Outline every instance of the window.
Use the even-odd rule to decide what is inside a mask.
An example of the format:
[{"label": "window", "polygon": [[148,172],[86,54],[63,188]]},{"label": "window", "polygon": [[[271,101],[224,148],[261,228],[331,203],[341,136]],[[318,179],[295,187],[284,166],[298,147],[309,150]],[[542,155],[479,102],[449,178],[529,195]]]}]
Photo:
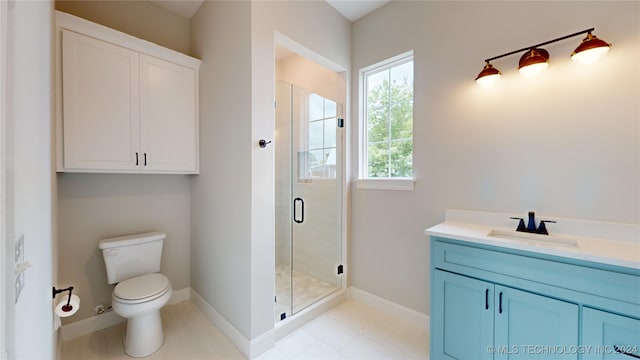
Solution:
[{"label": "window", "polygon": [[[360,179],[391,179],[396,180],[403,179],[407,180],[413,177],[413,54],[410,52],[361,70],[362,97],[361,148]],[[411,179],[411,189],[413,183]]]},{"label": "window", "polygon": [[308,100],[308,158],[309,174],[311,178],[336,178],[336,139],[337,117],[337,106],[336,102],[322,97],[316,94],[310,94]]}]

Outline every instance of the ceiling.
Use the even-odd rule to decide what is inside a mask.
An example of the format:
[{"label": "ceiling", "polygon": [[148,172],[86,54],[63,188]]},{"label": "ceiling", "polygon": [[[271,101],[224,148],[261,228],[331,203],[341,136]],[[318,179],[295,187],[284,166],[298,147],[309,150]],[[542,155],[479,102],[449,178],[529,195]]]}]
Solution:
[{"label": "ceiling", "polygon": [[[355,21],[382,6],[389,2],[391,0],[326,0],[329,4],[339,12],[346,18],[351,21]],[[197,11],[204,0],[149,0],[152,2],[189,20]]]}]

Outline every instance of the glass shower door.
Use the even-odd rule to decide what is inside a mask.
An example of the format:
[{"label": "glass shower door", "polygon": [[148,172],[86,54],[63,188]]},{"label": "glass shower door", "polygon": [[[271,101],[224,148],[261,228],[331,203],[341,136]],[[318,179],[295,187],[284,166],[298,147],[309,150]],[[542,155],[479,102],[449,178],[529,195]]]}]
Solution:
[{"label": "glass shower door", "polygon": [[[342,128],[338,127],[338,120],[342,115],[342,106],[335,101],[290,84],[279,82],[276,86],[277,101],[276,132],[276,148],[281,145],[276,151],[276,233],[277,239],[276,320],[281,320],[307,307],[341,287],[342,227],[342,187],[342,151],[343,135]],[[289,125],[281,117],[286,117],[284,106],[290,108]],[[290,296],[286,299],[277,300],[286,293]],[[288,177],[284,169],[288,164],[289,170]],[[286,136],[290,142],[284,144]],[[288,207],[284,202],[288,196]]]}]

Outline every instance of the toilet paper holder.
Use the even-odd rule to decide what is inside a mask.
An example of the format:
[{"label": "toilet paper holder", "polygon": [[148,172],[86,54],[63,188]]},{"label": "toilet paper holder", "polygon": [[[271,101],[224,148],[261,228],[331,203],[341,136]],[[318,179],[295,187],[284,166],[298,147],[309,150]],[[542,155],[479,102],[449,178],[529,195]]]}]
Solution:
[{"label": "toilet paper holder", "polygon": [[74,308],[72,307],[74,306],[70,305],[73,287],[74,286],[71,286],[65,289],[56,289],[54,286],[52,289],[52,293],[54,300],[56,296],[56,295],[63,292],[68,291],[69,293],[68,297],[67,304],[62,307],[62,310],[66,312],[70,311]]}]

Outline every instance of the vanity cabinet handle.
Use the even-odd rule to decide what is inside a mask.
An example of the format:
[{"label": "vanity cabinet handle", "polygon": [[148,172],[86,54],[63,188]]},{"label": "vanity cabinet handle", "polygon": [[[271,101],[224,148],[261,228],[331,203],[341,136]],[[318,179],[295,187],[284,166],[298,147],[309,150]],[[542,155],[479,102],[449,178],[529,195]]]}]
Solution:
[{"label": "vanity cabinet handle", "polygon": [[135,165],[138,166],[139,164],[139,153],[137,152],[135,153],[136,161]]},{"label": "vanity cabinet handle", "polygon": [[147,153],[144,153],[144,166],[147,166]]},{"label": "vanity cabinet handle", "polygon": [[500,292],[499,295],[499,313],[501,314],[503,312],[502,305],[502,300],[503,292]]},{"label": "vanity cabinet handle", "polygon": [[619,353],[628,356],[632,358],[640,359],[640,356],[634,354],[626,351],[615,345],[613,347],[616,353]]},{"label": "vanity cabinet handle", "polygon": [[486,289],[485,292],[485,310],[488,310],[489,308],[489,302],[488,304],[489,298],[489,289]]}]

